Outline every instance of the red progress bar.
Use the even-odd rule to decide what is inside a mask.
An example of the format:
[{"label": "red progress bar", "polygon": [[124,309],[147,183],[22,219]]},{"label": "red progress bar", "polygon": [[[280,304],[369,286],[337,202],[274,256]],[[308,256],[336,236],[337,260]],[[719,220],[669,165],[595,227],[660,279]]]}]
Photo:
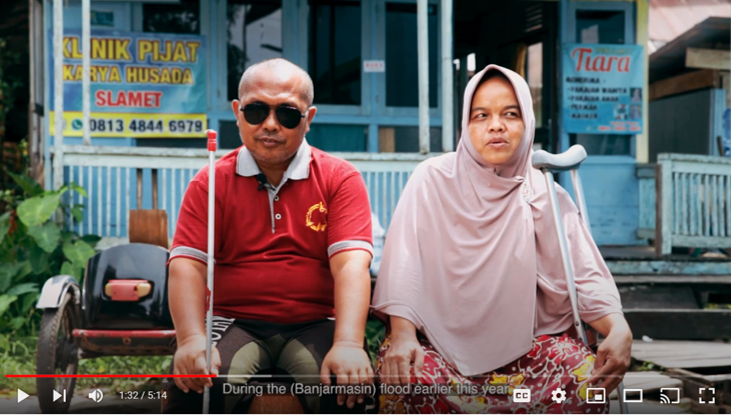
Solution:
[{"label": "red progress bar", "polygon": [[198,374],[164,375],[140,374],[122,375],[118,374],[98,375],[90,375],[86,374],[82,375],[78,374],[31,374],[29,375],[5,375],[6,378],[67,378],[71,377],[76,378],[163,378],[167,377],[171,378],[176,377],[201,378],[210,377],[214,377],[217,375],[211,374]]}]

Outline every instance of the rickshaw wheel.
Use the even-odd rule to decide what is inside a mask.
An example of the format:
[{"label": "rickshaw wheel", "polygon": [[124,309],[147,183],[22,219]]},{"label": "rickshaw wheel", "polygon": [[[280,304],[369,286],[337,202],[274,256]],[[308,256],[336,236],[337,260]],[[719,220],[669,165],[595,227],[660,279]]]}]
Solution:
[{"label": "rickshaw wheel", "polygon": [[[66,294],[60,306],[55,309],[46,309],[43,314],[40,327],[37,355],[37,373],[65,375],[76,374],[78,369],[78,347],[75,342],[72,333],[74,329],[80,327],[80,319],[78,310],[73,303],[72,294]],[[36,385],[40,408],[43,413],[65,413],[69,408],[75,384],[76,378],[36,378]],[[59,400],[53,401],[53,390],[62,395],[66,389],[66,401]]]}]

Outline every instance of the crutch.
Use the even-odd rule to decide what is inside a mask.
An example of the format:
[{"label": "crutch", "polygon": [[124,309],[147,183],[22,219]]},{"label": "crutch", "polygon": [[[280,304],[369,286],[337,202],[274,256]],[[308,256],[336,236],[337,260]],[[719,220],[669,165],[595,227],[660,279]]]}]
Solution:
[{"label": "crutch", "polygon": [[[570,261],[566,237],[553,176],[554,173],[570,171],[577,204],[584,222],[591,233],[587,209],[580,178],[578,172],[579,165],[585,160],[587,155],[582,145],[574,145],[562,154],[554,155],[542,150],[536,151],[532,158],[532,166],[542,171],[546,180],[556,230],[559,240],[559,245],[569,293],[573,316],[573,323],[577,333],[583,342],[588,346],[588,342],[585,329],[580,317],[578,306],[578,296],[575,283],[575,277]],[[628,410],[623,397],[624,385],[620,382],[617,391],[621,414],[628,414]]]},{"label": "crutch", "polygon": [[[206,303],[207,307],[206,318],[206,374],[211,375],[212,328],[213,306],[214,272],[214,234],[215,230],[214,226],[215,216],[215,154],[217,147],[217,132],[209,129],[206,132],[208,140],[207,145],[209,156],[209,176],[208,199],[208,229],[207,260],[207,286]],[[203,396],[203,414],[209,414],[210,398],[210,387],[205,386]]]}]

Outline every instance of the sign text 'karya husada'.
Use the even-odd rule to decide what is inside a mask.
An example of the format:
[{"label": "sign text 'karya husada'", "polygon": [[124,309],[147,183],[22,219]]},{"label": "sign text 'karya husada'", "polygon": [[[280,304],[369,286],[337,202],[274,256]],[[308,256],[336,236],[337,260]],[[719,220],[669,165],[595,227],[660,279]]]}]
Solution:
[{"label": "sign text 'karya husada'", "polygon": [[[93,31],[90,41],[91,118],[89,122],[93,137],[201,137],[206,129],[206,89],[205,42],[203,36],[109,31]],[[81,38],[79,31],[67,31],[63,38],[64,130],[64,136],[81,136],[83,130],[81,85],[83,76]],[[49,59],[49,70],[53,71],[53,60]],[[56,115],[52,110],[51,119]]]}]

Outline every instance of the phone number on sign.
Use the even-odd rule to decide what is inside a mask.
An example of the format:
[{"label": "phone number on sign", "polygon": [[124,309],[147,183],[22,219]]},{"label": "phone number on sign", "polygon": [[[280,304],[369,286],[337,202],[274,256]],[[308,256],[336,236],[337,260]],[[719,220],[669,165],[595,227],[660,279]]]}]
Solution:
[{"label": "phone number on sign", "polygon": [[127,121],[123,119],[105,118],[90,118],[89,123],[91,133],[121,133],[127,131],[133,133],[143,134],[155,133],[160,134],[169,133],[173,134],[188,133],[201,133],[205,130],[202,120],[170,120],[166,121],[159,119],[132,119]]}]

